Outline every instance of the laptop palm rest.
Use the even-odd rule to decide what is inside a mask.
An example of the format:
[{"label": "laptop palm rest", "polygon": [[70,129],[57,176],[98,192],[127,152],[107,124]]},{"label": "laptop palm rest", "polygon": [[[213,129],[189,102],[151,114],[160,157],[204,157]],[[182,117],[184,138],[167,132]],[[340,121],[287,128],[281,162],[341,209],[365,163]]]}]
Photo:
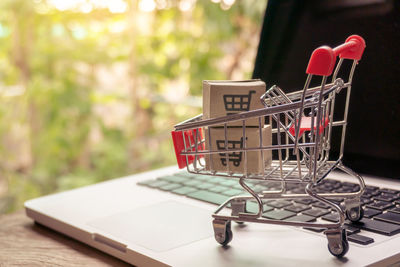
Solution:
[{"label": "laptop palm rest", "polygon": [[213,236],[211,221],[210,211],[186,204],[174,201],[167,201],[147,206],[138,208],[125,212],[118,213],[91,221],[87,224],[98,229],[104,234],[112,238],[113,237],[124,243],[128,246],[131,244],[135,244],[157,252],[162,252],[203,239]]}]

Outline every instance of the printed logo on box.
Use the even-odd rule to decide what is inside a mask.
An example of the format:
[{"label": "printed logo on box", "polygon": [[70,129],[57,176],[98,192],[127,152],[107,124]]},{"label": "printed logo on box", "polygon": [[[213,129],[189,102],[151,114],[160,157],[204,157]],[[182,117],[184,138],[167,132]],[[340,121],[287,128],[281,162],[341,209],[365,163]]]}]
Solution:
[{"label": "printed logo on box", "polygon": [[[223,166],[227,166],[227,160],[234,163],[232,164],[236,167],[240,166],[240,164],[242,160],[242,151],[238,152],[226,153],[219,153],[220,157],[221,163]],[[231,140],[227,141],[227,149],[242,149],[243,147],[243,137],[238,141]],[[222,150],[225,149],[225,140],[216,140],[216,142],[218,150]],[[246,139],[247,141],[247,136]]]},{"label": "printed logo on box", "polygon": [[227,94],[223,95],[223,97],[225,109],[227,113],[225,114],[230,115],[235,114],[235,112],[240,112],[249,111],[251,102],[252,94],[255,94],[257,92],[255,90],[251,90],[250,92],[249,90],[249,94],[242,95],[234,94]]}]

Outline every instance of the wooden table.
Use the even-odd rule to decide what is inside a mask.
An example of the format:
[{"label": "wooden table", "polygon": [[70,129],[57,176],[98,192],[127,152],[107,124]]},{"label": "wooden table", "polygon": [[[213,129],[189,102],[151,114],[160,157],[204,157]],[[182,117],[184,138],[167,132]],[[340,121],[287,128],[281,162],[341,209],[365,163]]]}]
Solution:
[{"label": "wooden table", "polygon": [[129,266],[128,264],[88,246],[56,232],[44,226],[35,223],[25,215],[24,211],[20,211],[15,213],[0,216],[0,266],[95,266]]}]

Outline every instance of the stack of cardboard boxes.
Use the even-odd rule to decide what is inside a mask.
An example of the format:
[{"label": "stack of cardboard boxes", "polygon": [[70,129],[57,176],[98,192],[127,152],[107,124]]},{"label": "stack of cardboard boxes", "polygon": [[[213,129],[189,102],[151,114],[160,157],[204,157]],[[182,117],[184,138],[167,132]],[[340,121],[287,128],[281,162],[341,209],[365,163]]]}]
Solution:
[{"label": "stack of cardboard boxes", "polygon": [[[244,81],[203,81],[203,119],[215,118],[262,108],[264,108],[259,98],[266,92],[266,86],[264,82],[260,80],[246,80]],[[226,146],[230,149],[251,148],[256,148],[260,146],[260,132],[261,132],[263,141],[263,146],[271,145],[271,129],[270,125],[264,125],[264,119],[261,120],[261,131],[260,131],[259,118],[245,119],[245,138],[243,138],[243,121],[231,122],[227,124],[227,142],[225,142],[225,131],[223,125],[208,128],[205,133],[206,143],[206,149],[215,150],[223,150]],[[229,166],[229,171],[237,173],[245,173],[245,165],[248,173],[258,174],[262,172],[264,168],[270,165],[272,157],[271,149],[262,151],[247,151],[247,162],[245,163],[245,153],[241,151],[228,153],[219,153],[205,156],[206,164],[207,170],[227,172]]]}]

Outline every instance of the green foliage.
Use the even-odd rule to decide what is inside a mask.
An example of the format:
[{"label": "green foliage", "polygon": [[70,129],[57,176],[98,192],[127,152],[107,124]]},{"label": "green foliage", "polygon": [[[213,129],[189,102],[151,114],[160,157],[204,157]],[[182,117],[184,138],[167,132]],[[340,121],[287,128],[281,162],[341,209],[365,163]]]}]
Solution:
[{"label": "green foliage", "polygon": [[[74,8],[59,10],[47,0],[3,0],[0,4],[0,213],[20,209],[25,200],[41,195],[86,185],[116,177],[176,163],[169,134],[174,124],[201,113],[200,104],[202,79],[232,79],[227,70],[233,65],[226,57],[238,49],[235,45],[243,34],[249,31],[256,32],[253,39],[239,40],[244,43],[239,48],[247,51],[254,48],[265,3],[261,1],[239,1],[227,10],[223,10],[220,4],[205,0],[200,0],[188,11],[182,11],[178,8],[180,0],[170,0],[171,7],[157,9],[148,13],[141,11],[137,2],[127,2],[128,8],[124,13],[112,13],[106,8],[95,8],[89,13],[84,13]],[[237,69],[248,76],[252,69]]]}]

